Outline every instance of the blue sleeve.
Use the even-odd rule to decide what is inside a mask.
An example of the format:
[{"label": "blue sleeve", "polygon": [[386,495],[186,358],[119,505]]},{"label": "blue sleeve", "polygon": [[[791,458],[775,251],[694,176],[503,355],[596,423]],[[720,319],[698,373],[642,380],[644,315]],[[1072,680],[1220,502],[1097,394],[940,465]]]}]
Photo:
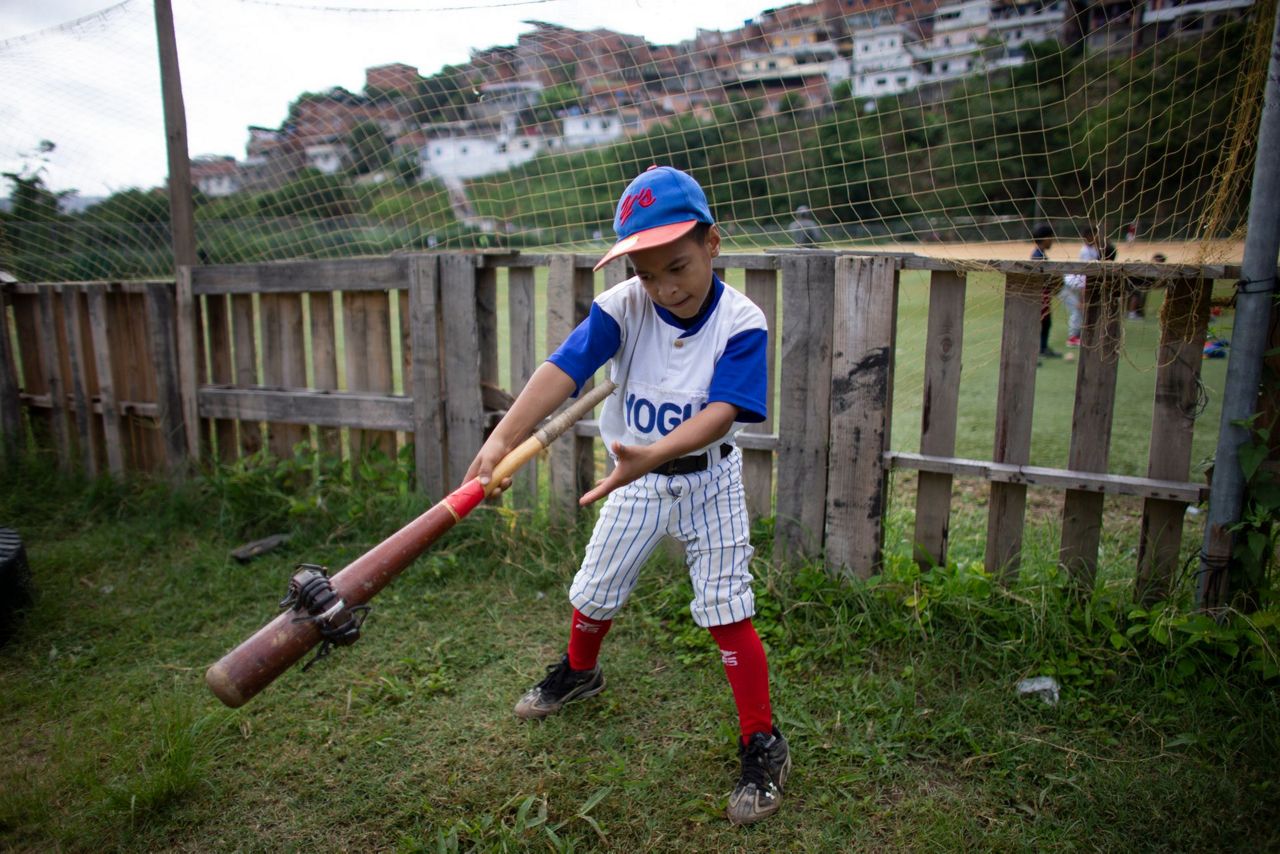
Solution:
[{"label": "blue sleeve", "polygon": [[738,422],[755,423],[764,421],[767,413],[767,332],[762,329],[751,329],[739,333],[730,338],[721,357],[716,364],[709,390],[708,402],[725,402],[733,405],[739,409]]},{"label": "blue sleeve", "polygon": [[618,351],[621,343],[621,332],[617,321],[593,302],[588,318],[578,325],[557,350],[546,359],[563,370],[575,381],[574,397],[579,393],[583,384]]}]

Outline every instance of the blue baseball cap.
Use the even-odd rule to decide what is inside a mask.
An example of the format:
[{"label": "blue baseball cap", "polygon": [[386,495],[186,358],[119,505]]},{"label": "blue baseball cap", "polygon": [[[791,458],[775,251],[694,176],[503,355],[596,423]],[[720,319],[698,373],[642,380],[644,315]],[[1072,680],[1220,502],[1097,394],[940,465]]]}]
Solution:
[{"label": "blue baseball cap", "polygon": [[714,224],[704,191],[690,175],[671,167],[654,165],[631,182],[620,198],[614,218],[614,229],[619,239],[595,266],[595,271],[618,256],[667,244],[683,236],[699,223]]}]

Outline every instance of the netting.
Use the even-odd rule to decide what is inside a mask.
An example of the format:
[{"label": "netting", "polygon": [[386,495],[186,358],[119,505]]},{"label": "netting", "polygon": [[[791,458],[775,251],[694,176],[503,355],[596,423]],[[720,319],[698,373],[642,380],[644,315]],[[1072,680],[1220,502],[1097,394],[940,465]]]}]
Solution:
[{"label": "netting", "polygon": [[[308,3],[191,1],[174,10],[192,152],[200,259],[213,263],[374,255],[403,250],[490,247],[602,250],[610,241],[613,204],[626,181],[654,162],[687,169],[703,184],[732,251],[799,245],[904,247],[957,257],[1027,257],[1037,225],[1071,243],[1053,257],[1074,259],[1081,235],[1100,227],[1124,260],[1238,260],[1275,2],[1241,0],[1118,2],[979,0],[828,0],[752,11],[750,5],[645,2],[642,18],[673,40],[607,26],[615,11],[598,4],[555,0],[362,9]],[[7,82],[0,145],[7,197],[0,224],[0,267],[22,281],[75,280],[165,275],[172,271],[161,99],[151,4],[130,0],[55,28],[0,36],[0,73]]]}]

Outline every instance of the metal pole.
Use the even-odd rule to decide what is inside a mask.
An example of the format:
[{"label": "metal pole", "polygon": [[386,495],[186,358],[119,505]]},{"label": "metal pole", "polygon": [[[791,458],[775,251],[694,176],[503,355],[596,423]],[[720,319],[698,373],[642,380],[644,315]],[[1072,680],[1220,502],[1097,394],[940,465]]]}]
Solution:
[{"label": "metal pole", "polygon": [[172,10],[170,0],[155,0],[154,6],[159,53],[164,117],[167,145],[172,238],[176,267],[195,265],[196,261],[194,214],[185,113],[179,69]]},{"label": "metal pole", "polygon": [[1229,528],[1241,519],[1244,500],[1244,479],[1238,456],[1239,447],[1250,439],[1249,429],[1238,425],[1256,412],[1280,251],[1280,6],[1277,6],[1258,140],[1242,269],[1242,280],[1237,289],[1231,347],[1211,489],[1209,509],[1201,557],[1197,602],[1200,608],[1214,608],[1227,602],[1233,538]]}]

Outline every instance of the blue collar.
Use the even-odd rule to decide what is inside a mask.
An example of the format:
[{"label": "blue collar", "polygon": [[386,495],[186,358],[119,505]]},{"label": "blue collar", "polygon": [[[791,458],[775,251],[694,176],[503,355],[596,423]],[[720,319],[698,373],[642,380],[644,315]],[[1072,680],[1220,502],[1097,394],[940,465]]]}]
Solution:
[{"label": "blue collar", "polygon": [[652,303],[657,315],[667,324],[683,330],[680,338],[690,337],[696,334],[704,325],[716,308],[721,297],[724,287],[723,282],[713,273],[711,297],[704,310],[694,317],[689,319],[682,319],[656,303]]}]

